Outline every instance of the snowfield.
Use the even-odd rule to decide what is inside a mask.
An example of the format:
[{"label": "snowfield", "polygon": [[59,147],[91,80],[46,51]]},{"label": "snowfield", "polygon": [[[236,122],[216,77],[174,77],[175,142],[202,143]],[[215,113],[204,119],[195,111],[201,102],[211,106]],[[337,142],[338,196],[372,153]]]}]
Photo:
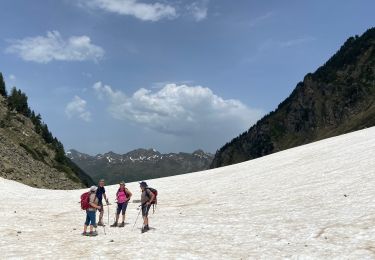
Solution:
[{"label": "snowfield", "polygon": [[[252,161],[208,171],[152,180],[147,183],[159,191],[159,203],[156,213],[150,217],[150,225],[153,229],[144,234],[140,234],[141,218],[133,231],[132,227],[138,212],[136,203],[129,204],[126,222],[131,223],[124,228],[106,228],[106,236],[102,227],[98,227],[99,237],[81,237],[85,214],[77,203],[84,190],[66,191],[39,190],[11,181],[0,178],[0,188],[2,199],[0,206],[0,258],[59,259],[253,259],[375,259],[375,127],[281,152]],[[127,185],[134,195],[133,199],[138,199],[140,194],[138,184],[132,183]],[[106,187],[109,198],[113,203],[117,185]],[[110,207],[110,221],[113,221],[115,205]]]}]

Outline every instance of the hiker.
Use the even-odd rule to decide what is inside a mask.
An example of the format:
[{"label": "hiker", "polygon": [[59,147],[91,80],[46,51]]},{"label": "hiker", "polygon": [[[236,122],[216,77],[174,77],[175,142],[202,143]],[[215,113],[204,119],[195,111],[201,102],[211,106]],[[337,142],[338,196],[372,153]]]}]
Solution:
[{"label": "hiker", "polygon": [[104,211],[103,202],[102,203],[103,196],[105,200],[107,205],[109,205],[109,202],[105,192],[104,183],[104,179],[101,179],[99,182],[98,188],[96,194],[96,195],[98,199],[98,204],[100,207],[99,212],[100,212],[99,216],[99,220],[97,225],[100,226],[105,226],[103,222]]},{"label": "hiker", "polygon": [[140,187],[142,192],[141,195],[141,206],[143,221],[142,233],[143,233],[149,230],[149,225],[148,214],[151,207],[152,202],[155,200],[155,196],[150,190],[146,182],[142,181],[141,183],[140,181]]},{"label": "hiker", "polygon": [[[128,203],[130,201],[132,194],[125,186],[125,184],[124,182],[120,182],[120,186],[116,194],[117,206],[116,218],[115,222],[110,226],[113,227],[124,227],[125,225],[125,215]],[[118,224],[119,216],[121,212],[122,214],[122,222],[119,226]]]},{"label": "hiker", "polygon": [[[96,224],[96,209],[100,210],[101,206],[98,205],[98,199],[96,195],[97,190],[97,186],[92,186],[90,189],[89,202],[89,206],[86,211],[86,220],[84,224],[84,229],[82,235],[91,236],[95,236],[97,235],[96,230],[94,233],[93,228]],[[87,233],[87,228],[90,224],[90,233]]]}]

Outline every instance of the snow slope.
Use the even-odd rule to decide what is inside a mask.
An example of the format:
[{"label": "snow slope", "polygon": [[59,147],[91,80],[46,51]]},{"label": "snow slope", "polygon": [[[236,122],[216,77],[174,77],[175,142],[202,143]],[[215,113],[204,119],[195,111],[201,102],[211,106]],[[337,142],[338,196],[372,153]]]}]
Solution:
[{"label": "snow slope", "polygon": [[[283,258],[322,259],[375,259],[375,127],[364,130],[303,146],[240,164],[208,171],[154,180],[148,182],[160,191],[157,213],[151,216],[151,226],[155,228],[146,234],[140,234],[140,219],[134,231],[130,230],[138,213],[135,202],[129,205],[127,215],[129,224],[124,229],[107,227],[105,236],[102,228],[98,228],[99,237],[84,237],[80,235],[85,215],[80,209],[78,202],[82,190],[66,191],[39,190],[8,180],[0,179],[0,188],[2,199],[0,206],[0,258],[46,258],[141,259],[146,255],[151,259],[275,259]],[[107,187],[108,196],[113,202],[116,186]],[[136,183],[127,185],[137,198],[139,189]],[[110,214],[113,221],[114,206],[110,206]]]}]

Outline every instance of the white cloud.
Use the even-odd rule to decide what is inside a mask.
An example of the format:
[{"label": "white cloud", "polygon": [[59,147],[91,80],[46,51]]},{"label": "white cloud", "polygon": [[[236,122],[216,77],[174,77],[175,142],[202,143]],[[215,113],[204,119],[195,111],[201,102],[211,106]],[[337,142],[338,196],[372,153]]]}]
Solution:
[{"label": "white cloud", "polygon": [[208,0],[204,0],[199,2],[198,1],[194,2],[191,4],[187,6],[187,8],[188,12],[192,15],[194,19],[198,22],[203,20],[206,19],[206,18],[208,14],[208,5],[209,1]]},{"label": "white cloud", "polygon": [[87,103],[88,102],[78,96],[74,96],[74,97],[71,102],[70,102],[66,105],[65,112],[69,119],[70,118],[77,117],[87,122],[91,121],[91,114],[87,109],[86,107]]},{"label": "white cloud", "polygon": [[116,13],[122,15],[128,15],[133,16],[141,20],[146,21],[158,21],[165,18],[169,19],[173,19],[177,17],[176,9],[172,6],[167,4],[163,4],[158,2],[152,3],[143,3],[137,0],[80,0],[81,4],[88,7],[101,9],[109,12]]},{"label": "white cloud", "polygon": [[262,115],[262,111],[249,108],[237,100],[229,99],[224,99],[216,95],[207,87],[170,84],[165,85],[162,89],[158,89],[154,91],[142,88],[129,97],[122,92],[100,82],[96,82],[93,87],[99,98],[109,102],[109,111],[112,117],[121,120],[126,120],[161,133],[171,134],[179,136],[184,135],[200,135],[209,136],[216,135],[221,136],[224,132],[225,138],[230,138],[249,128]]},{"label": "white cloud", "polygon": [[284,41],[279,41],[281,40],[276,41],[272,39],[269,39],[263,42],[258,48],[258,49],[260,52],[265,51],[276,48],[287,48],[296,46],[308,43],[316,40],[316,38],[311,36],[304,36],[306,37],[302,37],[288,40]]},{"label": "white cloud", "polygon": [[12,39],[11,44],[6,50],[6,52],[19,55],[23,60],[41,63],[47,63],[53,60],[66,61],[78,61],[91,60],[96,61],[100,59],[104,56],[104,50],[100,47],[91,43],[91,39],[87,36],[73,36],[68,39],[63,39],[58,31],[49,31],[46,36],[27,37],[23,39],[13,40]]},{"label": "white cloud", "polygon": [[11,81],[15,81],[16,80],[16,76],[12,74],[11,75],[10,73],[9,78]]},{"label": "white cloud", "polygon": [[315,37],[307,36],[305,37],[303,37],[282,42],[279,43],[280,47],[290,47],[294,46],[299,45],[313,41],[317,40],[316,39]]},{"label": "white cloud", "polygon": [[276,14],[272,11],[270,11],[262,15],[255,18],[248,23],[250,27],[254,27],[266,20],[267,20],[273,17]]}]

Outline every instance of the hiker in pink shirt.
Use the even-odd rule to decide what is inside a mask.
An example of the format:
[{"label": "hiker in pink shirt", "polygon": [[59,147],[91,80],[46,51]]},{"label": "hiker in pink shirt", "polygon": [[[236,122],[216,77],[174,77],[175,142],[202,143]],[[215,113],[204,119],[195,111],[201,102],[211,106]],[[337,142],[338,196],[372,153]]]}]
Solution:
[{"label": "hiker in pink shirt", "polygon": [[[132,193],[125,187],[125,183],[121,181],[120,186],[116,194],[116,198],[118,206],[117,207],[116,218],[115,222],[110,226],[113,227],[124,227],[125,225],[125,213],[127,208],[128,202],[129,202],[132,195]],[[120,212],[122,213],[122,222],[119,226],[118,223]]]}]

